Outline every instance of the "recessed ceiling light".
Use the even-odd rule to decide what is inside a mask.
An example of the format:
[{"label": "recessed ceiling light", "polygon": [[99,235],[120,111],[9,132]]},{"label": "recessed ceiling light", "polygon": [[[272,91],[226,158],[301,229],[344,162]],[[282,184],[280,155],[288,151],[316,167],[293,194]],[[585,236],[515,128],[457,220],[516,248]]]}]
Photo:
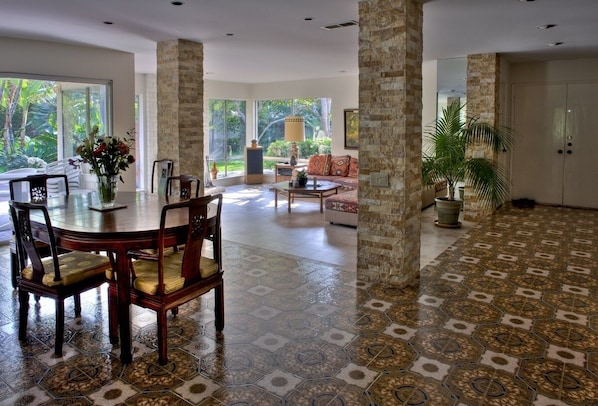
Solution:
[{"label": "recessed ceiling light", "polygon": [[229,37],[232,37],[236,34],[232,33],[226,33],[225,35]]},{"label": "recessed ceiling light", "polygon": [[312,17],[306,17],[305,16],[304,21],[312,21],[315,19]]},{"label": "recessed ceiling light", "polygon": [[520,2],[532,2],[536,0],[534,0],[517,0]]},{"label": "recessed ceiling light", "polygon": [[550,47],[559,46],[565,44],[562,42],[553,42],[551,43],[547,43],[546,45]]},{"label": "recessed ceiling light", "polygon": [[171,4],[175,6],[180,6],[184,4],[183,2],[179,1],[172,1]]},{"label": "recessed ceiling light", "polygon": [[539,25],[535,27],[538,29],[549,29],[553,28],[557,26],[557,24],[545,24],[543,25]]},{"label": "recessed ceiling light", "polygon": [[113,25],[113,22],[109,21],[104,21],[103,23],[106,25]]}]

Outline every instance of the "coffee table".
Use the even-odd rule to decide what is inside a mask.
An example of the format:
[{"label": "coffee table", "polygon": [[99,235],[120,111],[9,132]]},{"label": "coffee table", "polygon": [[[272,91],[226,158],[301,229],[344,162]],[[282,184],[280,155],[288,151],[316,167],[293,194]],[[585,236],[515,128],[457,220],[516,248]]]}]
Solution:
[{"label": "coffee table", "polygon": [[280,193],[288,197],[288,212],[291,213],[291,203],[293,200],[295,195],[301,195],[310,198],[320,198],[320,212],[323,213],[323,198],[338,193],[338,190],[342,185],[328,181],[316,180],[315,185],[313,179],[310,179],[305,187],[296,187],[290,185],[289,181],[278,182],[272,185],[275,192],[275,207],[278,207],[278,194]]}]

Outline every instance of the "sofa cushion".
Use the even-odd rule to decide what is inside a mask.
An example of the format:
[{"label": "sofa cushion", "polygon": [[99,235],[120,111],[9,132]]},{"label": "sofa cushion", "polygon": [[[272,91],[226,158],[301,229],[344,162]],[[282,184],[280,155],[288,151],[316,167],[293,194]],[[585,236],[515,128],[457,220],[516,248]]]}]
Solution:
[{"label": "sofa cushion", "polygon": [[332,156],[330,162],[330,169],[329,174],[333,176],[339,176],[346,177],[349,172],[350,156],[346,155],[340,156]]},{"label": "sofa cushion", "polygon": [[348,175],[346,176],[356,178],[358,177],[359,165],[359,161],[357,157],[351,157],[350,161]]},{"label": "sofa cushion", "polygon": [[325,199],[325,208],[328,210],[333,210],[357,214],[358,212],[358,190],[353,190],[348,192],[344,193],[335,194],[330,196]]},{"label": "sofa cushion", "polygon": [[311,156],[308,164],[307,171],[308,175],[315,175],[319,176],[328,175],[330,170],[330,163],[331,155],[327,154],[323,155],[316,154]]}]

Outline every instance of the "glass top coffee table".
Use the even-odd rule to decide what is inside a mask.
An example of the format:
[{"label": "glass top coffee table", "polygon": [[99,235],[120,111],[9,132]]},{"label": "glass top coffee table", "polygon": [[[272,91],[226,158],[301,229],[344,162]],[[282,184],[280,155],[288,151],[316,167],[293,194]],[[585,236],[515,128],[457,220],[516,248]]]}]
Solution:
[{"label": "glass top coffee table", "polygon": [[295,195],[301,195],[305,197],[319,198],[320,202],[320,212],[323,213],[323,198],[338,193],[338,190],[342,185],[328,181],[318,180],[314,184],[314,180],[310,179],[305,187],[291,186],[289,181],[279,182],[272,185],[275,192],[275,207],[278,207],[278,194],[280,193],[288,197],[288,212],[291,213],[291,204],[294,199]]}]

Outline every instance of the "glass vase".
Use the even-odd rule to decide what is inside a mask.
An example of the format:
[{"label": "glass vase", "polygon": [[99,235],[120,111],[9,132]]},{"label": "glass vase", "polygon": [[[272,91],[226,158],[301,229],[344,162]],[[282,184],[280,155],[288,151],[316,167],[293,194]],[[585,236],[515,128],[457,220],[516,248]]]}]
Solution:
[{"label": "glass vase", "polygon": [[118,190],[118,176],[100,175],[97,178],[97,188],[99,200],[102,208],[112,208],[115,202]]}]

